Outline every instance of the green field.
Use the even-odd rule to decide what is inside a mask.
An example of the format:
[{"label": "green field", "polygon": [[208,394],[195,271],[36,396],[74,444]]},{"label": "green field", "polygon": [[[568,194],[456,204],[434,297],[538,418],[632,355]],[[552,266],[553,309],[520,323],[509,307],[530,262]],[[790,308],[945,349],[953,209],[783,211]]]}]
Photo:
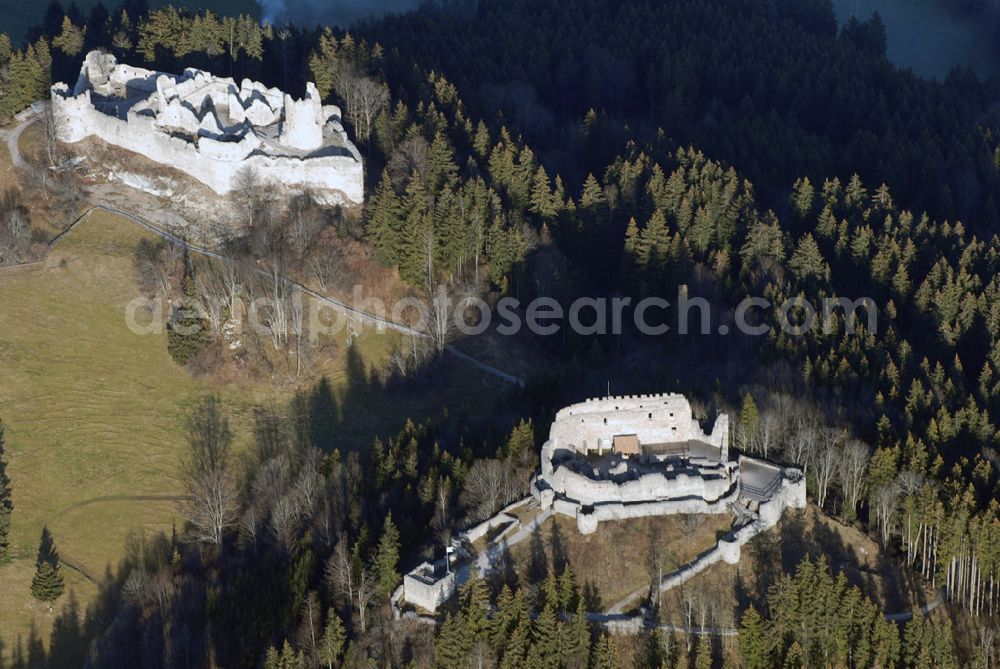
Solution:
[{"label": "green field", "polygon": [[[0,0],[0,31],[9,34],[14,44],[19,44],[31,28],[42,23],[49,2],[26,3],[21,0]],[[234,16],[241,14],[259,15],[259,4],[253,0],[196,0],[189,2],[174,0],[149,0],[149,7],[156,8],[172,4],[176,6],[184,6],[191,9],[201,9],[210,10],[220,15]],[[76,4],[85,15],[100,0],[76,0]],[[113,0],[105,0],[103,5],[112,12],[119,4]],[[68,5],[67,1],[61,3],[64,7]]]},{"label": "green field", "polygon": [[[173,503],[112,501],[85,504],[94,498],[178,493],[174,471],[181,442],[176,430],[183,406],[208,389],[172,363],[159,336],[132,336],[125,327],[122,306],[136,294],[128,256],[139,232],[108,217],[94,216],[75,231],[51,258],[44,270],[0,274],[0,412],[7,427],[10,474],[14,483],[13,561],[0,568],[0,637],[9,644],[17,634],[24,634],[33,620],[45,636],[48,610],[30,598],[28,587],[33,571],[34,553],[42,526],[48,523],[63,554],[97,574],[116,562],[129,527],[168,527],[174,516]],[[94,587],[70,569],[63,569],[69,584],[84,601],[94,594]]]},{"label": "green field", "polygon": [[[131,530],[169,531],[176,518],[177,464],[185,446],[182,427],[185,408],[206,392],[219,392],[233,416],[238,448],[248,443],[250,411],[255,403],[283,403],[297,387],[286,380],[254,384],[244,382],[223,386],[196,379],[170,361],[162,335],[136,336],[125,326],[124,305],[138,294],[131,261],[134,245],[145,232],[125,220],[106,214],[94,214],[67,236],[38,270],[0,272],[0,412],[7,428],[9,470],[14,488],[13,560],[0,566],[0,638],[7,650],[34,625],[46,640],[53,616],[28,593],[41,527],[49,526],[62,555],[98,579],[122,557],[125,537]],[[347,368],[345,355],[340,353],[319,368],[332,383],[338,408],[339,443],[346,447],[370,444],[374,434],[396,431],[408,417],[437,415],[443,406],[473,408],[485,406],[498,391],[495,383],[459,364],[445,367],[436,381],[436,392],[395,393],[391,399],[358,384]],[[381,363],[392,344],[392,337],[367,331],[353,345],[367,368]],[[76,571],[64,565],[67,585],[84,604],[96,594],[96,587]]]}]

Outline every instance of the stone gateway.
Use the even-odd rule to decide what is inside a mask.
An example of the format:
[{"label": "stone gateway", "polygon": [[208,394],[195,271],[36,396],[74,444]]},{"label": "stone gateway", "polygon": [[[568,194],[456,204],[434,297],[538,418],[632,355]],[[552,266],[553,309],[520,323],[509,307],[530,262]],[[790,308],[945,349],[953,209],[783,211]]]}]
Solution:
[{"label": "stone gateway", "polygon": [[361,204],[363,200],[363,167],[360,153],[345,135],[339,107],[322,104],[314,83],[307,84],[305,97],[298,101],[282,91],[245,79],[238,86],[232,78],[220,78],[190,67],[178,76],[119,64],[113,55],[94,50],[85,57],[76,85],[56,84],[51,88],[51,102],[58,140],[72,144],[92,136],[188,174],[223,196],[233,190],[240,172],[252,170],[259,179],[296,191],[308,191],[325,204]]}]

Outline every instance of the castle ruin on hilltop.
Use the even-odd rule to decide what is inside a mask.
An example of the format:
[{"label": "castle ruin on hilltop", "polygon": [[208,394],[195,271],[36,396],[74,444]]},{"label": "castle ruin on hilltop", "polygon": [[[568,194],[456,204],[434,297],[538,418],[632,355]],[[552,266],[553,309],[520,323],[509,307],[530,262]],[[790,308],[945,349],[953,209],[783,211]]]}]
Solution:
[{"label": "castle ruin on hilltop", "polygon": [[239,172],[250,169],[262,180],[296,191],[307,190],[325,204],[361,204],[363,200],[363,168],[360,153],[346,136],[338,106],[323,105],[314,83],[307,84],[305,98],[298,100],[283,92],[245,78],[238,86],[232,78],[220,78],[190,67],[178,76],[120,64],[113,55],[94,50],[85,57],[78,80],[72,88],[61,82],[51,88],[51,102],[58,140],[72,144],[92,136],[188,174],[222,196],[234,189]]},{"label": "castle ruin on hilltop", "polygon": [[[732,565],[740,560],[742,547],[755,536],[775,526],[786,510],[806,507],[806,485],[802,470],[742,455],[730,460],[728,415],[719,413],[710,433],[704,432],[684,395],[671,394],[612,396],[592,399],[560,409],[541,452],[541,468],[531,483],[531,496],[511,504],[492,517],[460,533],[452,540],[448,555],[440,561],[423,563],[404,576],[404,583],[392,597],[395,612],[399,601],[433,614],[468,579],[473,565],[484,576],[502,563],[511,546],[530,537],[554,513],[574,518],[581,534],[595,533],[600,522],[682,514],[725,514],[733,516],[733,526],[713,547],[660,579],[661,592],[680,585],[721,560]],[[636,593],[609,609],[609,615],[619,615]],[[522,525],[521,516],[529,506],[539,509],[534,518]],[[452,553],[461,557],[452,567]]]},{"label": "castle ruin on hilltop", "polygon": [[599,522],[660,515],[729,513],[735,509],[753,510],[773,502],[778,518],[786,506],[800,508],[805,505],[805,486],[801,471],[741,455],[736,461],[729,458],[729,416],[720,413],[710,433],[706,434],[695,419],[688,399],[678,393],[595,398],[559,410],[541,454],[541,471],[532,484],[533,493],[543,509],[552,508],[555,512],[575,518],[580,533],[594,533]]}]

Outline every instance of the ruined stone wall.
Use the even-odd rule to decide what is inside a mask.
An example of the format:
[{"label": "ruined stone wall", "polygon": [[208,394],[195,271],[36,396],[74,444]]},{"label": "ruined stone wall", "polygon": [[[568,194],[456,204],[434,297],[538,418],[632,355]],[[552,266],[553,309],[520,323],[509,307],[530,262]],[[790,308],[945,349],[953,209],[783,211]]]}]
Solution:
[{"label": "ruined stone wall", "polygon": [[605,452],[611,449],[614,436],[635,434],[643,444],[685,442],[691,440],[699,440],[720,448],[722,461],[728,457],[728,417],[721,414],[711,434],[705,434],[697,420],[693,416],[689,401],[681,394],[659,394],[597,398],[567,407],[558,412],[550,433],[550,439],[559,447],[572,448],[580,452],[593,451]]},{"label": "ruined stone wall", "polygon": [[412,572],[403,576],[403,598],[409,603],[431,612],[453,595],[457,586],[455,572],[450,572],[439,579],[430,583],[426,582],[418,575],[422,572],[426,573],[432,570],[432,565],[425,562]]},{"label": "ruined stone wall", "polygon": [[[298,101],[245,79],[240,88],[246,109],[236,95],[235,83],[230,79],[217,79],[199,70],[187,69],[181,79],[120,64],[116,65],[111,57],[93,52],[87,56],[73,92],[63,83],[52,87],[51,102],[60,141],[74,143],[91,136],[187,173],[222,196],[231,191],[236,176],[245,169],[254,170],[262,180],[295,190],[309,189],[322,201],[330,204],[363,203],[363,166],[359,151],[346,139],[336,106],[322,107],[315,86],[309,85],[305,99]],[[132,104],[124,120],[95,108],[94,91],[107,97],[123,86],[150,94],[148,98]],[[267,144],[244,122],[281,123],[280,135],[291,151]],[[218,109],[231,109],[238,125],[222,128],[217,113],[202,110],[208,103]],[[276,115],[270,104],[286,104],[287,117]],[[192,135],[188,139],[169,134],[172,126]],[[324,145],[323,127],[328,127],[333,144]],[[326,112],[336,112],[336,116],[323,117]]]},{"label": "ruined stone wall", "polygon": [[730,474],[716,478],[706,478],[681,472],[669,476],[658,472],[645,474],[636,479],[619,483],[609,480],[598,480],[573,471],[564,466],[559,466],[547,480],[554,491],[584,505],[600,503],[631,503],[690,497],[711,501],[718,499],[732,487],[734,481]]},{"label": "ruined stone wall", "polygon": [[613,502],[596,504],[592,507],[585,507],[577,502],[563,498],[554,498],[542,502],[542,508],[546,508],[546,501],[555,512],[568,517],[575,518],[579,531],[583,534],[593,533],[601,522],[625,520],[647,517],[654,517],[684,514],[727,514],[731,512],[729,505],[736,501],[738,495],[735,489],[728,494],[713,501],[691,497],[689,498],[642,502],[627,504]]}]

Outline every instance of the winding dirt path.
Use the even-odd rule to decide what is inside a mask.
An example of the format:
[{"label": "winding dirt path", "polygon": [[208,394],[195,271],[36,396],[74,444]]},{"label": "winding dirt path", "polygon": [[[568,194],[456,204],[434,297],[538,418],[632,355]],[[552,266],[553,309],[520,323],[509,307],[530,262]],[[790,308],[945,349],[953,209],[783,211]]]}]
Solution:
[{"label": "winding dirt path", "polygon": [[161,501],[178,502],[189,500],[191,497],[184,495],[170,495],[151,494],[147,495],[113,495],[90,498],[77,502],[61,510],[50,519],[55,520],[63,516],[72,511],[88,506],[96,504],[112,502],[157,502]]}]

